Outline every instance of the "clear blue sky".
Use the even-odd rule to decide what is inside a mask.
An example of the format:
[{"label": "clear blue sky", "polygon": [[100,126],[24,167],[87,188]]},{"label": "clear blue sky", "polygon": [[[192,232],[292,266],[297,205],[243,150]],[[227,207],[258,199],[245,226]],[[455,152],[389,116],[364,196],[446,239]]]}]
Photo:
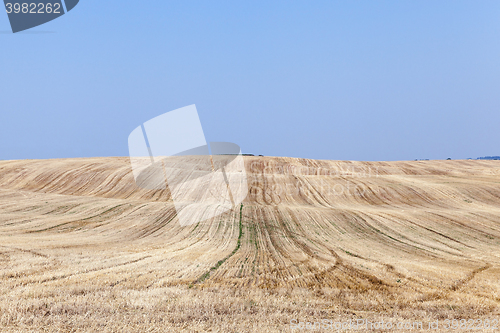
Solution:
[{"label": "clear blue sky", "polygon": [[83,0],[67,15],[26,33],[10,34],[7,14],[0,14],[0,159],[17,159],[103,156],[127,156],[127,136],[136,126],[162,113],[196,103],[208,141],[227,141],[239,144],[245,153],[324,159],[355,160],[394,160],[462,158],[500,154],[500,0],[340,1],[122,1]]}]

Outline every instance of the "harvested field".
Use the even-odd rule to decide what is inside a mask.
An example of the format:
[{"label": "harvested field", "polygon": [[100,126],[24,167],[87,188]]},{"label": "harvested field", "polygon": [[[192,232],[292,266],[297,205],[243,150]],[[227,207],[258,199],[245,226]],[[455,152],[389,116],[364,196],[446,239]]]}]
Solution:
[{"label": "harvested field", "polygon": [[0,331],[5,332],[29,331],[42,332],[272,332],[290,331],[290,320],[301,322],[329,319],[336,321],[363,319],[399,322],[421,321],[426,329],[429,321],[452,319],[500,319],[500,161],[464,161],[351,162],[269,157],[244,157],[248,176],[249,194],[242,204],[229,212],[210,220],[184,227],[174,222],[175,211],[168,191],[136,188],[128,157],[79,159],[0,161]]}]

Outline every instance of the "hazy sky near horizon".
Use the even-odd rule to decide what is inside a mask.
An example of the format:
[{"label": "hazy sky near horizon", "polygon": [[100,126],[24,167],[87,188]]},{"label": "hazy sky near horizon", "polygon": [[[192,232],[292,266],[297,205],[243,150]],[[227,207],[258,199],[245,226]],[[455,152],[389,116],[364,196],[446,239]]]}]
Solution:
[{"label": "hazy sky near horizon", "polygon": [[131,131],[142,123],[165,112],[196,103],[207,140],[239,143],[244,153],[337,160],[395,160],[463,158],[500,154],[500,0],[350,1],[124,1],[80,0],[80,4],[67,15],[25,33],[11,34],[7,14],[0,14],[0,159],[27,159],[104,156],[128,156],[127,138]]}]

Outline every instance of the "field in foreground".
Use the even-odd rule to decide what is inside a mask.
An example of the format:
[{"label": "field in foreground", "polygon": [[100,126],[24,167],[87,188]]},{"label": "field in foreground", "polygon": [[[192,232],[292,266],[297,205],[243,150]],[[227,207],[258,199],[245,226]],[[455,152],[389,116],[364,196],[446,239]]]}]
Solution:
[{"label": "field in foreground", "polygon": [[175,213],[168,191],[137,189],[127,158],[0,161],[0,331],[123,332],[273,332],[290,331],[290,320],[304,321],[364,319],[398,322],[422,322],[425,329],[430,321],[450,319],[500,319],[500,161],[340,162],[285,158],[245,157],[250,193],[241,206],[212,220],[182,227],[172,219]]}]

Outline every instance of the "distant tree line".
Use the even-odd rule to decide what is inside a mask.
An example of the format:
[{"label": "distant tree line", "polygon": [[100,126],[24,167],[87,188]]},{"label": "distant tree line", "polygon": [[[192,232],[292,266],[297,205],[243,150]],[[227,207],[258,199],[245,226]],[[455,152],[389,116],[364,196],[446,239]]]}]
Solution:
[{"label": "distant tree line", "polygon": [[484,157],[480,157],[476,159],[480,160],[500,160],[500,156],[488,156]]}]

